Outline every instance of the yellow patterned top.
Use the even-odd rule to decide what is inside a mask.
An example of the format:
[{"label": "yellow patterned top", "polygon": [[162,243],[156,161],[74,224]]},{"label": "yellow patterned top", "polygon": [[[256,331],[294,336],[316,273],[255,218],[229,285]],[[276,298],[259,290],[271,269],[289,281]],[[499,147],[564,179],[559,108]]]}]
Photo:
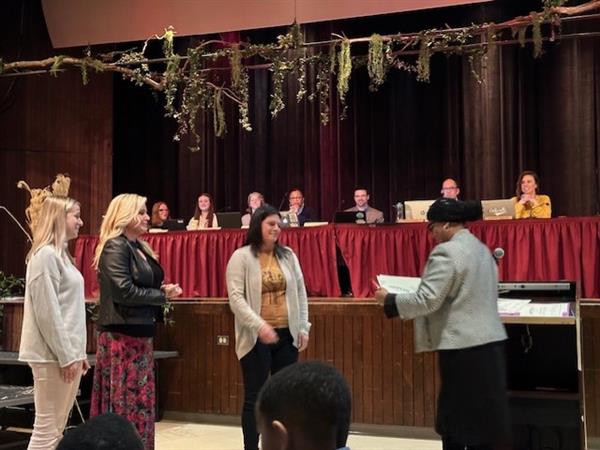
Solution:
[{"label": "yellow patterned top", "polygon": [[265,254],[260,252],[259,257],[261,266],[262,276],[262,296],[261,317],[274,328],[284,328],[288,327],[288,314],[286,298],[286,281],[277,259],[273,253]]}]

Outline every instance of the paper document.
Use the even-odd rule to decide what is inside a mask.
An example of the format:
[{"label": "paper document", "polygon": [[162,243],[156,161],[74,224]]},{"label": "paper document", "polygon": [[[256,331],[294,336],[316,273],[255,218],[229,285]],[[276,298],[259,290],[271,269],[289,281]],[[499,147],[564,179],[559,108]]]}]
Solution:
[{"label": "paper document", "polygon": [[500,315],[520,315],[521,311],[530,304],[531,300],[529,299],[508,299],[498,298],[498,311]]},{"label": "paper document", "polygon": [[568,302],[550,303],[535,303],[530,300],[522,299],[506,299],[498,298],[498,309],[500,315],[506,315],[532,317],[568,317],[572,316],[572,304]]},{"label": "paper document", "polygon": [[377,278],[378,283],[382,288],[386,289],[389,293],[398,294],[412,293],[416,292],[421,281],[421,277],[408,277],[402,276],[382,275],[378,275]]}]

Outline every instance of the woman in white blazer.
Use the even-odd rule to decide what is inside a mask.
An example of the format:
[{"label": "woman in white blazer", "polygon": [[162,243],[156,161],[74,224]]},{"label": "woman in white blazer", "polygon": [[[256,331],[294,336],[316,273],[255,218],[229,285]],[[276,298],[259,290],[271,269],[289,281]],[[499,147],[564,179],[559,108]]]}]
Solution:
[{"label": "woman in white blazer", "polygon": [[46,198],[42,205],[39,219],[33,227],[33,245],[27,257],[27,265],[24,314],[19,355],[19,360],[28,362],[33,372],[34,385],[35,418],[33,432],[27,450],[41,449],[52,450],[58,445],[77,392],[81,376],[89,369],[86,353],[86,327],[83,277],[74,265],[67,246],[68,241],[76,238],[83,223],[80,217],[80,205],[72,198],[51,196]]},{"label": "woman in white blazer", "polygon": [[258,392],[266,381],[268,376],[297,361],[299,353],[307,348],[309,337],[308,305],[303,276],[297,257],[290,248],[282,246],[277,242],[281,231],[281,218],[278,211],[270,205],[265,205],[255,211],[252,216],[245,246],[235,251],[227,265],[226,277],[230,307],[235,317],[236,353],[242,368],[245,395],[242,416],[242,425],[245,450],[258,450],[259,435],[254,415],[254,408]]}]

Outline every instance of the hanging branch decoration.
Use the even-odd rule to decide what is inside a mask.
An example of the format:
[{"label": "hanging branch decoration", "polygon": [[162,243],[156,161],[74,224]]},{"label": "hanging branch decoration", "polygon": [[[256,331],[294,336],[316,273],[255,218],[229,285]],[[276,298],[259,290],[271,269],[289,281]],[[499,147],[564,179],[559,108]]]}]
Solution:
[{"label": "hanging branch decoration", "polygon": [[225,114],[223,106],[222,95],[223,91],[222,89],[218,89],[214,91],[213,108],[213,121],[215,136],[220,137],[224,136],[226,132],[226,127]]},{"label": "hanging branch decoration", "polygon": [[418,58],[417,63],[417,81],[430,82],[430,67],[431,51],[430,47],[432,43],[432,39],[427,32],[422,32],[419,38],[420,45]]},{"label": "hanging branch decoration", "polygon": [[198,109],[201,108],[206,109],[207,97],[210,93],[205,79],[202,73],[201,57],[203,53],[202,47],[193,48],[188,50],[188,58],[187,62],[188,68],[188,81],[183,89],[181,101],[181,109],[178,122],[179,126],[174,139],[178,142],[183,134],[191,133],[193,144],[189,149],[194,152],[200,150],[200,137],[196,130],[196,120]]},{"label": "hanging branch decoration", "polygon": [[252,129],[249,118],[249,77],[247,68],[242,63],[242,56],[239,44],[232,45],[230,59],[232,83],[232,92],[241,100],[238,106],[239,112],[239,122],[245,131],[252,131]]},{"label": "hanging branch decoration", "polygon": [[181,57],[174,52],[174,32],[171,26],[169,27],[161,38],[163,41],[163,53],[167,63],[165,71],[163,75],[165,97],[166,101],[165,105],[166,117],[178,118],[178,114],[175,107],[176,96],[180,79],[179,72],[180,58]]},{"label": "hanging branch decoration", "polygon": [[542,53],[542,38],[541,25],[543,21],[543,17],[540,15],[535,13],[531,13],[533,14],[532,29],[533,51],[533,57],[537,58],[541,57]]},{"label": "hanging branch decoration", "polygon": [[50,75],[56,78],[61,69],[60,68],[66,56],[62,55],[59,55],[55,57],[53,62],[49,71]]},{"label": "hanging branch decoration", "polygon": [[349,84],[352,68],[352,61],[351,56],[350,41],[344,37],[340,43],[340,49],[338,55],[338,76],[337,89],[340,102],[344,108],[340,117],[344,117],[347,109],[346,100],[346,95],[349,89]]},{"label": "hanging branch decoration", "polygon": [[385,81],[388,68],[387,61],[388,63],[387,57],[389,53],[389,43],[384,44],[381,35],[377,34],[373,34],[369,42],[368,59],[368,72],[370,79],[370,83],[369,87],[370,91],[375,92]]},{"label": "hanging branch decoration", "polygon": [[[216,40],[202,42],[182,57],[175,52],[175,31],[169,26],[162,36],[155,36],[147,40],[140,51],[133,49],[92,56],[89,48],[81,58],[59,55],[41,60],[8,62],[0,57],[0,76],[25,75],[44,71],[55,77],[65,70],[74,67],[81,71],[83,84],[88,84],[90,71],[119,73],[122,77],[138,86],[146,85],[155,91],[164,93],[165,116],[175,119],[179,127],[173,139],[178,141],[185,133],[191,133],[193,143],[190,150],[199,150],[200,137],[197,133],[197,113],[201,109],[212,113],[215,134],[221,136],[226,132],[224,105],[225,98],[238,104],[240,125],[247,131],[253,130],[249,119],[249,70],[270,70],[272,74],[270,109],[273,118],[285,108],[283,87],[289,74],[294,74],[298,79],[297,102],[307,97],[312,102],[318,97],[321,124],[326,125],[330,119],[331,83],[336,75],[339,100],[343,107],[342,119],[347,109],[346,100],[352,70],[366,65],[370,79],[369,89],[376,90],[384,83],[391,68],[416,74],[418,81],[429,81],[431,73],[430,63],[433,56],[438,53],[463,55],[467,57],[474,78],[481,83],[485,79],[475,70],[476,62],[484,71],[489,50],[498,45],[514,44],[515,35],[521,48],[526,46],[528,27],[531,31],[534,58],[542,56],[544,39],[554,41],[560,34],[561,17],[583,14],[600,9],[600,0],[594,0],[572,7],[564,6],[567,0],[542,0],[543,10],[500,23],[476,24],[467,27],[426,30],[417,33],[382,35],[355,38],[333,35],[331,41],[306,43],[300,25],[294,22],[286,34],[279,36],[276,42],[269,44],[230,43]],[[149,60],[146,51],[149,40],[161,40],[164,58]],[[351,44],[369,42],[368,54],[351,55]],[[230,67],[211,67],[206,63],[221,58],[229,60]],[[218,74],[224,70],[231,70],[230,85],[224,84]],[[306,77],[308,67],[313,67],[315,75],[310,86]],[[260,60],[262,64],[246,65],[243,61]],[[504,40],[508,33],[512,33],[512,40]],[[548,38],[543,36],[547,28]]]}]

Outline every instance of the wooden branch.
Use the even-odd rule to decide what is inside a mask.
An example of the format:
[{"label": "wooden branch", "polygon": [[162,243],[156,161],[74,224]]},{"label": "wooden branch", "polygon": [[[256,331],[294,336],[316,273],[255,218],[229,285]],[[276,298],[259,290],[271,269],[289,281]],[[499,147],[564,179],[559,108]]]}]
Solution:
[{"label": "wooden branch", "polygon": [[556,7],[552,9],[555,12],[562,15],[573,16],[571,15],[579,14],[598,9],[600,9],[600,0],[593,0],[582,5],[567,7],[564,6],[560,7]]},{"label": "wooden branch", "polygon": [[245,105],[245,103],[236,97],[230,89],[218,86],[210,82],[206,82],[208,83],[206,84],[215,90],[220,90],[229,98],[236,103],[240,105]]}]

